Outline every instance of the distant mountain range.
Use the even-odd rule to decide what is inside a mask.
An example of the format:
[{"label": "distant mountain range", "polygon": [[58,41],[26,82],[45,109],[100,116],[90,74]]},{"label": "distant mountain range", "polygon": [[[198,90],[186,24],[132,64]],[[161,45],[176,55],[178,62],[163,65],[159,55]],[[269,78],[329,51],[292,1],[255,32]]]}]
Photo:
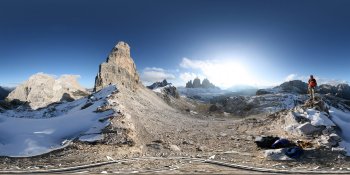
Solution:
[{"label": "distant mountain range", "polygon": [[0,100],[4,100],[13,89],[11,88],[1,87],[0,85]]},{"label": "distant mountain range", "polygon": [[[277,93],[290,93],[303,94],[307,94],[308,88],[308,84],[300,80],[292,80],[294,81],[290,81],[283,83],[280,85],[272,88],[262,89],[257,90],[256,95],[270,94]],[[350,88],[349,84],[341,84],[335,85],[323,84],[316,87],[316,93],[323,94],[327,94],[348,100],[350,100]]]},{"label": "distant mountain range", "polygon": [[185,87],[188,88],[213,88],[220,89],[217,87],[207,79],[206,78],[202,80],[204,81],[200,82],[202,81],[198,78],[195,78],[193,81],[191,80],[187,82]]}]

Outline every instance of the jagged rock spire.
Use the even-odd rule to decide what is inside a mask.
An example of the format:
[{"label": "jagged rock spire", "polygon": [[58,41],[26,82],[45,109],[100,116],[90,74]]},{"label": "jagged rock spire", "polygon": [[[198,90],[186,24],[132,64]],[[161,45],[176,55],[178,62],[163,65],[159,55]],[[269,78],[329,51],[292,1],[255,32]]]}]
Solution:
[{"label": "jagged rock spire", "polygon": [[95,81],[94,91],[97,91],[111,84],[115,84],[118,86],[123,86],[132,90],[136,90],[137,86],[139,83],[139,76],[136,69],[136,66],[130,54],[130,46],[126,43],[121,41],[113,48],[106,61],[100,65],[98,74],[97,75]]}]

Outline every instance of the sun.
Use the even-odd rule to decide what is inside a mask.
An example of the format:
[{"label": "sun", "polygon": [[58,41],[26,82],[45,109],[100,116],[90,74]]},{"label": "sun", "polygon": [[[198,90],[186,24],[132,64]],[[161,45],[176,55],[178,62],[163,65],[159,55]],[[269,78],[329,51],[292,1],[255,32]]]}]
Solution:
[{"label": "sun", "polygon": [[205,65],[202,69],[203,72],[206,77],[216,85],[225,89],[225,88],[229,88],[236,85],[253,85],[254,83],[250,74],[246,67],[242,64],[238,62],[230,61],[225,61],[221,62],[217,62]]}]

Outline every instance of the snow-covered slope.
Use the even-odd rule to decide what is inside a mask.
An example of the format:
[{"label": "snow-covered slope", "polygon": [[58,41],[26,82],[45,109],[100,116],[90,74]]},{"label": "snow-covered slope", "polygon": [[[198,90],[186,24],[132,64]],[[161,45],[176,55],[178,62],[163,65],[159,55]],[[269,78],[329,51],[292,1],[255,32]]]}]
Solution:
[{"label": "snow-covered slope", "polygon": [[339,134],[342,138],[342,140],[339,144],[339,146],[345,148],[347,152],[347,156],[350,156],[350,115],[350,111],[344,111],[331,107],[331,108],[329,111],[332,117],[332,121],[339,127]]},{"label": "snow-covered slope", "polygon": [[58,104],[54,104],[46,108],[38,110],[20,110],[22,109],[4,111],[3,113],[0,113],[0,156],[23,157],[33,156],[43,154],[67,146],[72,140],[77,139],[84,141],[93,141],[102,139],[101,130],[110,124],[108,119],[115,114],[114,110],[107,108],[110,103],[108,97],[117,90],[115,86],[109,86],[89,96],[72,102],[67,102]]}]

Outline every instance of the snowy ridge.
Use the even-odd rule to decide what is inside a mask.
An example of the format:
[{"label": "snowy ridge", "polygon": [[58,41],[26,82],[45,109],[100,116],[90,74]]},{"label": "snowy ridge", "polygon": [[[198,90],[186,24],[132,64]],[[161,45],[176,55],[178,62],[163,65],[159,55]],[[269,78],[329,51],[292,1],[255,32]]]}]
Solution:
[{"label": "snowy ridge", "polygon": [[164,89],[167,88],[172,87],[172,85],[170,84],[167,85],[162,87],[157,87],[151,90],[158,93],[164,93]]},{"label": "snowy ridge", "polygon": [[35,111],[17,110],[10,110],[0,114],[0,144],[0,156],[21,157],[27,157],[39,155],[67,146],[70,142],[76,139],[83,141],[95,141],[104,138],[100,131],[111,123],[108,120],[116,111],[106,108],[109,104],[108,96],[117,91],[116,86],[109,86],[89,96],[75,101],[51,105],[47,108],[40,109]]},{"label": "snowy ridge", "polygon": [[329,111],[332,117],[331,118],[334,123],[340,128],[340,131],[338,132],[342,139],[342,140],[339,144],[340,147],[345,148],[346,152],[347,152],[347,156],[350,156],[350,116],[350,112],[348,111],[343,111],[332,107]]},{"label": "snowy ridge", "polygon": [[[290,133],[302,134],[308,134],[304,131],[298,130],[305,125],[304,124],[308,123],[322,131],[322,134],[317,138],[318,142],[324,145],[332,147],[337,147],[337,149],[346,151],[346,155],[350,157],[350,111],[337,108],[329,105],[331,104],[324,103],[324,108],[319,104],[324,101],[315,102],[316,106],[311,108],[309,107],[297,106],[291,110],[291,112],[286,116],[285,121],[285,130]],[[338,144],[331,142],[332,138],[338,137],[342,138],[338,141]],[[300,121],[300,117],[309,120],[304,123]],[[311,131],[312,128],[310,128],[307,132]],[[299,121],[295,119],[299,117]]]},{"label": "snowy ridge", "polygon": [[278,93],[274,94],[269,94],[257,96],[252,96],[249,101],[254,102],[255,102],[259,105],[255,105],[263,110],[260,111],[271,114],[279,111],[287,109],[288,110],[293,108],[298,105],[303,101],[307,100],[307,96],[303,95],[298,95],[287,93]]}]

